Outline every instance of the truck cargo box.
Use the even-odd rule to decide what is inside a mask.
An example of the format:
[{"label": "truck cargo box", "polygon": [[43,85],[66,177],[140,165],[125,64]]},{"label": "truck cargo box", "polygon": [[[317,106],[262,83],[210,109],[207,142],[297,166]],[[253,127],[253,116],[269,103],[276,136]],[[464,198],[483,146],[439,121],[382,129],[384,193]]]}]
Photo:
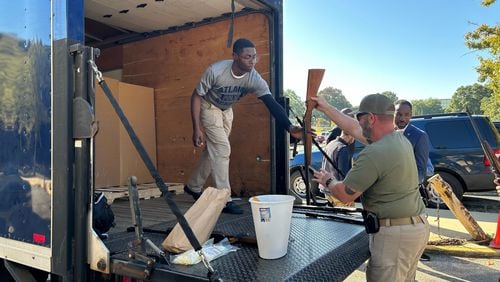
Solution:
[{"label": "truck cargo box", "polygon": [[[142,142],[154,165],[165,182],[185,183],[201,154],[201,150],[193,148],[189,97],[205,69],[215,61],[231,58],[233,41],[242,36],[255,42],[259,60],[256,68],[269,85],[272,95],[281,105],[286,106],[286,100],[283,96],[283,78],[282,1],[276,0],[49,0],[6,1],[0,11],[0,255],[9,272],[30,279],[52,273],[53,280],[82,281],[97,277],[112,279],[114,274],[124,274],[114,268],[130,265],[122,253],[109,244],[128,242],[129,233],[105,245],[92,228],[92,194],[96,188],[105,189],[126,185],[128,176],[135,175],[140,183],[152,183],[153,178],[140,158],[117,117],[95,82],[97,72],[91,68],[92,62],[96,64]],[[287,193],[289,178],[289,137],[287,131],[277,125],[262,102],[251,94],[234,105],[234,121],[230,140],[231,144],[230,181],[233,195],[243,197],[259,194]],[[352,232],[346,240],[330,245],[326,256],[321,255],[308,258],[292,270],[308,275],[307,265],[317,265],[346,256],[345,252],[357,253],[348,267],[339,272],[339,277],[344,277],[367,258],[367,239],[361,227],[346,224],[330,225],[301,216],[294,221],[302,222],[294,234],[306,233],[315,226],[328,233]],[[167,277],[204,280],[203,276],[198,276],[163,265],[159,267]],[[238,259],[258,259],[254,245],[238,255]],[[262,269],[251,267],[252,277],[263,277]],[[308,251],[309,242],[292,249],[296,252]],[[225,277],[238,277],[231,274],[232,269],[224,268]],[[286,261],[292,264],[295,256],[290,256]],[[265,267],[268,271],[276,264],[270,263]],[[229,227],[240,227],[236,220]],[[0,268],[0,278],[7,271]],[[283,273],[279,278],[293,277]],[[352,242],[362,242],[358,247]]]}]

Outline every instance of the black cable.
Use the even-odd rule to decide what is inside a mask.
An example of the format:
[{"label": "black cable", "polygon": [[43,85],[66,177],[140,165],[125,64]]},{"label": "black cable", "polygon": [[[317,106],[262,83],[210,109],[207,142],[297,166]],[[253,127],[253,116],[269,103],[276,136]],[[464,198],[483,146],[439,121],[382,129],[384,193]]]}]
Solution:
[{"label": "black cable", "polygon": [[[345,176],[343,172],[335,165],[332,159],[328,155],[321,147],[313,137],[312,139],[313,143],[319,150],[326,159],[339,174],[341,177],[345,178]],[[303,127],[304,125],[303,121],[297,116],[296,117],[296,118],[300,125]],[[308,134],[312,134],[310,133],[305,133]]]},{"label": "black cable", "polygon": [[228,34],[227,48],[230,48],[232,44],[234,31],[234,25],[235,7],[234,0],[232,0],[231,3],[231,13],[230,24]]}]

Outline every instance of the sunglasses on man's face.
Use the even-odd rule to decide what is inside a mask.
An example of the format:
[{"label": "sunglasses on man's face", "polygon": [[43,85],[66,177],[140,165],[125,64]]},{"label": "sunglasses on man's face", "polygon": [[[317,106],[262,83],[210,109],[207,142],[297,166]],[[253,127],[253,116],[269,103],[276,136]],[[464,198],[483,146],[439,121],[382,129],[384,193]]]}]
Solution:
[{"label": "sunglasses on man's face", "polygon": [[356,114],[356,118],[359,122],[361,118],[366,115],[370,113],[368,112],[359,112],[361,113]]}]

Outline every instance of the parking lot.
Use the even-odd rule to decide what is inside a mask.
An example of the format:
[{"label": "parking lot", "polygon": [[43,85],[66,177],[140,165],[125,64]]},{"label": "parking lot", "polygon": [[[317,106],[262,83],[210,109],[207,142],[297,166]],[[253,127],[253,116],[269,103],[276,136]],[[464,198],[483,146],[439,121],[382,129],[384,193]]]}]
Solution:
[{"label": "parking lot", "polygon": [[[418,266],[416,277],[416,281],[476,281],[487,282],[500,281],[500,258],[496,257],[490,258],[481,258],[454,256],[444,253],[431,253],[431,261],[421,261]],[[487,234],[491,235],[496,232],[498,214],[500,207],[500,197],[494,192],[477,192],[464,194],[463,204],[472,214],[474,218],[480,225]],[[364,281],[365,277],[366,263],[365,263],[349,276],[345,281]],[[465,239],[470,239],[469,235],[458,228],[454,234]],[[430,216],[431,221],[435,219],[436,209],[427,209],[427,212]],[[453,218],[447,210],[441,212],[441,216],[447,216]],[[450,234],[451,230],[447,230],[442,232]],[[431,232],[436,232],[436,229],[431,228]]]}]

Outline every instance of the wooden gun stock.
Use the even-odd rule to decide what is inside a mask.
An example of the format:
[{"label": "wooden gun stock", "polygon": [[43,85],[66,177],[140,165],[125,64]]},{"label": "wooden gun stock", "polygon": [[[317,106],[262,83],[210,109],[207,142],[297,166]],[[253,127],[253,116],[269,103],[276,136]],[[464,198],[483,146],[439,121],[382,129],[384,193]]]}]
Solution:
[{"label": "wooden gun stock", "polygon": [[310,202],[310,187],[309,183],[310,183],[309,167],[311,164],[312,142],[313,138],[312,133],[312,111],[316,105],[315,101],[311,100],[311,97],[316,97],[318,91],[325,71],[324,69],[309,69],[308,73],[308,77],[306,99],[306,111],[304,117],[304,164],[306,192],[306,201],[309,206]]},{"label": "wooden gun stock", "polygon": [[312,117],[312,111],[316,105],[316,102],[310,99],[312,97],[316,97],[321,83],[324,75],[325,69],[309,69],[308,74],[307,88],[306,99],[306,112],[304,118],[305,140],[305,157],[308,162],[307,167],[308,167],[311,161],[312,133],[312,123],[311,125]]},{"label": "wooden gun stock", "polygon": [[322,81],[324,74],[325,70],[323,69],[309,69],[308,74],[307,90],[306,97],[306,101],[308,104],[308,108],[310,108],[309,104],[311,101],[312,107],[313,109],[316,103],[309,99],[316,96]]}]

